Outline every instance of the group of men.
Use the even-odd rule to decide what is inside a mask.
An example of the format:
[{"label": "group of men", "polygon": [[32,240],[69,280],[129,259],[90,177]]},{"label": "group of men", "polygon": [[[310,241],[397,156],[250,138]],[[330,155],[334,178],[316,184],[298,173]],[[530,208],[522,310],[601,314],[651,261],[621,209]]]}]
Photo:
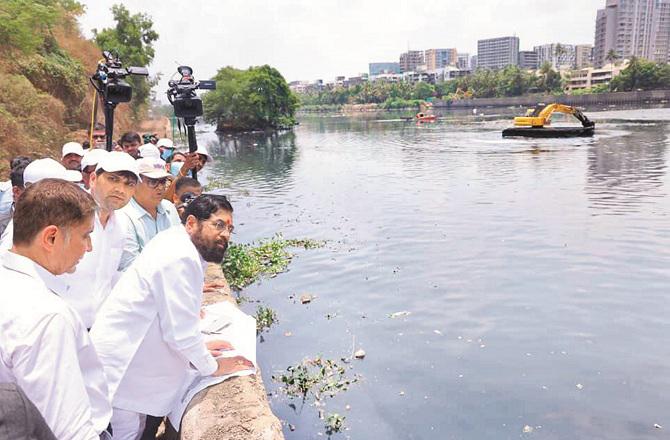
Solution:
[{"label": "group of men", "polygon": [[[0,438],[114,439],[135,440],[152,436],[161,418],[170,412],[187,377],[194,370],[205,376],[218,376],[252,368],[251,362],[241,356],[225,357],[222,352],[233,348],[226,340],[205,342],[199,328],[206,264],[222,262],[233,228],[233,208],[223,195],[203,194],[199,183],[187,175],[192,170],[199,171],[210,158],[204,148],[194,153],[178,153],[169,139],[143,144],[139,134],[130,132],[120,138],[117,151],[108,152],[98,148],[85,149],[75,141],[63,145],[61,163],[49,158],[33,160],[22,156],[11,161],[10,183],[0,187],[0,230],[6,225],[0,244]],[[35,410],[25,412],[41,419],[21,424],[4,409],[3,398]],[[14,436],[12,429],[24,429]]]}]

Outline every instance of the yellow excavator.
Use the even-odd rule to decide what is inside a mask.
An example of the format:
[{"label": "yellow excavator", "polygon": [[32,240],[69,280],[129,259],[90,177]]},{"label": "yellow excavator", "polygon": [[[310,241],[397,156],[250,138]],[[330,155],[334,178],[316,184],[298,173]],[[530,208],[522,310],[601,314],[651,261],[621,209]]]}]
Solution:
[{"label": "yellow excavator", "polygon": [[[503,137],[521,136],[526,137],[574,137],[593,136],[595,128],[595,123],[591,121],[578,109],[574,107],[556,103],[547,105],[539,104],[534,108],[527,111],[526,116],[514,117],[514,127],[503,130]],[[573,115],[583,125],[580,127],[549,127],[551,115],[555,112]]]}]

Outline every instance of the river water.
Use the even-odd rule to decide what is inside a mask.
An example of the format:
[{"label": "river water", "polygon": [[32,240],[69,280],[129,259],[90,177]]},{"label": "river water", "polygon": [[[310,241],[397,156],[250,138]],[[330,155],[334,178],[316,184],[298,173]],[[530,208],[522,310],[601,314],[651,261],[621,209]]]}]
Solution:
[{"label": "river water", "polygon": [[[282,233],[284,237],[329,240],[325,248],[299,251],[288,272],[248,287],[243,293],[276,310],[279,320],[258,344],[258,357],[273,410],[285,422],[287,439],[317,439],[324,431],[317,409],[279,396],[271,375],[316,354],[333,360],[352,355],[352,344],[367,351],[366,359],[349,364],[362,380],[326,404],[325,411],[345,415],[347,430],[333,438],[372,439],[665,439],[670,428],[670,346],[667,339],[670,327],[670,208],[667,148],[670,108],[588,113],[597,123],[597,135],[593,139],[503,140],[499,132],[509,124],[509,114],[450,114],[436,123],[418,125],[397,119],[331,117],[305,118],[293,132],[272,136],[217,137],[213,132],[198,135],[216,157],[209,174],[222,180],[235,208],[236,241],[248,243]],[[307,293],[317,296],[311,304],[303,305],[290,296]],[[242,308],[253,314],[257,304],[247,302]],[[407,316],[391,318],[392,313],[407,311]]]}]

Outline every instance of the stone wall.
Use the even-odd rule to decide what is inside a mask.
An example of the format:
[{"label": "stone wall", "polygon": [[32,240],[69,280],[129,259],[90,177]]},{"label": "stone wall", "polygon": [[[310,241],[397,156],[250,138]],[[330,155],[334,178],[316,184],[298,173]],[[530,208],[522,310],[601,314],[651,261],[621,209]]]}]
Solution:
[{"label": "stone wall", "polygon": [[[257,375],[232,378],[199,392],[190,403],[182,419],[181,434],[176,433],[172,427],[168,425],[161,439],[170,440],[283,440],[282,426],[279,420],[271,411],[259,370]],[[207,274],[207,282],[219,285],[205,293],[204,304],[210,304],[222,301],[235,301],[218,265],[210,265]]]}]

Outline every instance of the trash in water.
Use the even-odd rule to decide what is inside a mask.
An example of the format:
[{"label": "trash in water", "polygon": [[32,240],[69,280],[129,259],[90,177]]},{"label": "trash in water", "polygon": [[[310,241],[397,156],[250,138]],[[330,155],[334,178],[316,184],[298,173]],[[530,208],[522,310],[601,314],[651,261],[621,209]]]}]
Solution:
[{"label": "trash in water", "polygon": [[306,304],[311,302],[315,297],[313,295],[309,294],[304,294],[300,296],[300,300],[302,304]]},{"label": "trash in water", "polygon": [[522,432],[525,433],[532,433],[534,429],[530,426],[529,425],[525,425],[523,428]]},{"label": "trash in water", "polygon": [[357,359],[362,359],[366,356],[366,352],[362,349],[358,349],[354,354],[354,357]]},{"label": "trash in water", "polygon": [[394,319],[396,318],[408,316],[412,313],[408,311],[398,311],[400,312],[396,312],[389,315],[389,317]]}]

